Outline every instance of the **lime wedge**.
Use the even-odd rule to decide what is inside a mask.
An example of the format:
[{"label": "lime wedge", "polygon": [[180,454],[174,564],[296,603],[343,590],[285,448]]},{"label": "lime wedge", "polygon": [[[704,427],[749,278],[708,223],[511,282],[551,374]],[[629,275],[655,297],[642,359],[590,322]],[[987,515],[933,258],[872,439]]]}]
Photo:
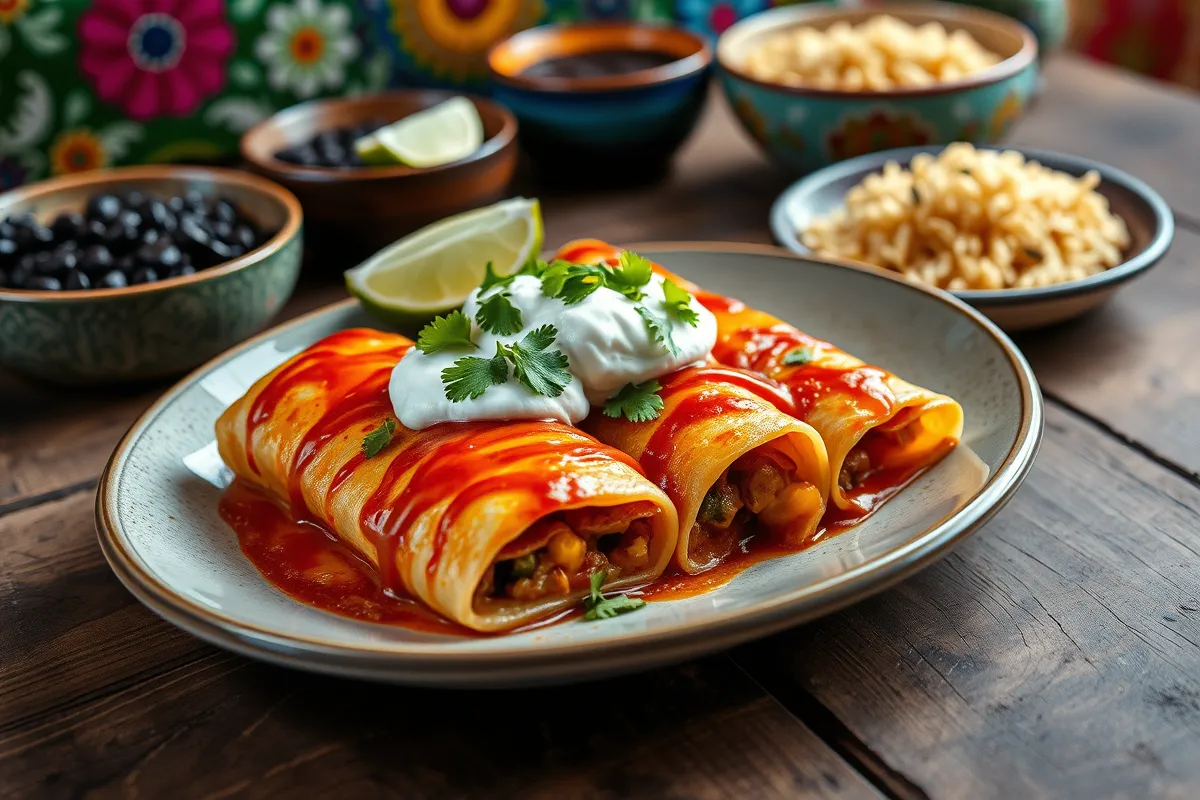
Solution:
[{"label": "lime wedge", "polygon": [[380,143],[374,134],[370,134],[355,141],[354,146],[357,153],[364,163],[370,165],[392,165],[397,162],[386,149]]},{"label": "lime wedge", "polygon": [[418,168],[426,168],[453,162],[469,156],[479,148],[484,140],[482,122],[473,102],[465,97],[456,97],[406,117],[356,141],[355,149],[367,164],[399,163]]},{"label": "lime wedge", "polygon": [[469,294],[482,283],[487,262],[491,262],[497,275],[513,274],[531,257],[541,252],[543,227],[537,199],[515,198],[453,216],[421,229],[388,246],[345,274],[347,288],[370,313],[388,322],[402,326],[420,324],[439,314],[461,306]]}]

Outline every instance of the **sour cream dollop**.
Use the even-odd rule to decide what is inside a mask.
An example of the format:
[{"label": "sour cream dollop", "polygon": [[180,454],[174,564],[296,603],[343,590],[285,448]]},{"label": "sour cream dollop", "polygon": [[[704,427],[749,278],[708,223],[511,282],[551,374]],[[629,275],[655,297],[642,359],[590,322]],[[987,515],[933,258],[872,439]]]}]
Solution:
[{"label": "sour cream dollop", "polygon": [[[462,310],[471,321],[475,350],[457,349],[428,355],[412,347],[395,367],[389,383],[390,400],[401,423],[411,429],[422,429],[444,421],[537,419],[575,424],[586,418],[591,404],[601,404],[627,385],[659,377],[693,364],[703,363],[716,341],[716,318],[693,298],[690,305],[700,317],[695,327],[675,320],[671,331],[679,354],[673,354],[657,341],[636,309],[643,304],[665,318],[663,277],[655,275],[643,289],[645,296],[637,302],[603,286],[572,306],[543,295],[540,278],[523,274],[505,286],[473,291]],[[511,375],[506,383],[491,386],[480,397],[452,403],[446,396],[441,373],[463,356],[493,357],[498,342],[508,345],[521,340],[527,332],[546,324],[555,326],[557,337],[548,349],[566,353],[572,378],[561,395],[552,398],[534,393]],[[521,312],[522,330],[512,336],[498,336],[484,330],[474,321],[481,303],[501,290],[510,293],[510,302]]]}]

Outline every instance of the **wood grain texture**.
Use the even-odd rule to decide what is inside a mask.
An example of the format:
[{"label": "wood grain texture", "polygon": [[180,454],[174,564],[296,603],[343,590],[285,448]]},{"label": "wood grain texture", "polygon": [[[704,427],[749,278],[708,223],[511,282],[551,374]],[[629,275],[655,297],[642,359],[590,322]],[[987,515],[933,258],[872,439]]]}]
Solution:
[{"label": "wood grain texture", "polygon": [[[0,515],[75,491],[90,491],[119,440],[136,418],[174,382],[166,381],[109,387],[65,388],[37,382],[0,369]],[[302,278],[294,295],[275,322],[280,322],[346,297],[339,273],[320,275],[310,260],[308,274]]]},{"label": "wood grain texture", "polygon": [[1200,476],[1200,314],[1196,313],[1200,295],[1200,234],[1181,225],[1173,247],[1160,265],[1116,294],[1106,306],[1074,323],[1017,336],[1017,341],[1033,365],[1045,392],[1063,401],[1195,476]]},{"label": "wood grain texture", "polygon": [[1200,704],[1200,488],[1143,457],[1068,412],[1052,407],[1048,411],[1045,442],[1031,476],[1004,513],[946,560],[891,591],[827,619],[734,652],[734,659],[786,704],[802,706],[814,698],[895,771],[938,798],[1197,796],[1200,792],[1200,760],[1195,758]]},{"label": "wood grain texture", "polygon": [[0,607],[6,610],[0,633],[0,797],[75,797],[85,789],[100,796],[163,797],[243,796],[440,797],[476,794],[491,797],[790,797],[800,793],[833,798],[878,798],[876,790],[724,657],[589,685],[515,692],[458,693],[403,689],[301,674],[222,653],[162,621],[134,601],[109,570],[95,544],[88,495],[82,493],[0,518]]},{"label": "wood grain texture", "polygon": [[1009,140],[1013,144],[1063,151],[1105,162],[1135,175],[1158,190],[1178,214],[1200,221],[1200,159],[1196,158],[1195,133],[1200,127],[1200,104],[1195,93],[1065,53],[1051,58],[1045,70],[1045,89],[1022,120],[1017,123]]}]

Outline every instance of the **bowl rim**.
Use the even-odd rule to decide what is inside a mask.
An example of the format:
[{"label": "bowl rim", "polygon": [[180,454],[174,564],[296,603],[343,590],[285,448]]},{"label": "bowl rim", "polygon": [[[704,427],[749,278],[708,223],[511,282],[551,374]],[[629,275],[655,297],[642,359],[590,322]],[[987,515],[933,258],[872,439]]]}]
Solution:
[{"label": "bowl rim", "polygon": [[[314,183],[369,182],[415,176],[438,175],[483,161],[501,152],[516,140],[518,122],[509,109],[489,98],[477,94],[446,89],[417,89],[413,88],[371,93],[352,97],[318,98],[293,105],[278,111],[250,128],[239,138],[239,151],[243,159],[255,168],[278,179]],[[267,129],[314,113],[315,109],[339,106],[359,106],[382,99],[398,99],[410,95],[434,95],[440,97],[439,103],[457,97],[465,97],[480,107],[485,107],[497,114],[503,123],[495,135],[484,140],[478,149],[465,158],[432,167],[422,168],[399,165],[383,165],[349,169],[333,167],[303,166],[280,160],[273,153],[266,158],[259,157],[249,145]]]},{"label": "bowl rim", "polygon": [[[1111,288],[1135,277],[1159,262],[1173,243],[1175,228],[1174,216],[1167,201],[1147,183],[1116,167],[1084,157],[1056,151],[1018,146],[990,145],[973,145],[978,149],[1019,152],[1028,160],[1037,161],[1047,167],[1079,177],[1092,170],[1100,174],[1102,183],[1108,182],[1125,189],[1145,205],[1155,221],[1154,232],[1144,248],[1115,266],[1086,278],[1039,287],[984,290],[952,290],[951,294],[977,307],[995,307],[1061,299]],[[815,254],[803,244],[792,223],[788,207],[794,198],[823,185],[854,175],[862,177],[878,172],[889,161],[895,161],[906,167],[917,154],[937,155],[949,145],[899,148],[871,153],[824,167],[796,181],[781,193],[773,203],[770,214],[770,227],[777,242],[796,254],[849,266],[897,274],[890,270],[848,259]]]},{"label": "bowl rim", "polygon": [[264,177],[229,168],[189,165],[147,165],[109,168],[60,176],[29,184],[0,195],[0,214],[19,213],[17,206],[64,191],[86,187],[101,187],[117,192],[121,183],[167,180],[206,180],[218,187],[236,186],[255,192],[282,205],[285,212],[285,220],[280,230],[258,247],[238,257],[189,275],[118,288],[78,290],[31,290],[0,288],[0,301],[77,303],[121,298],[167,290],[207,280],[217,279],[248,268],[279,252],[298,235],[303,225],[303,212],[299,200],[284,187]]},{"label": "bowl rim", "polygon": [[[995,84],[1017,75],[1037,62],[1038,42],[1032,31],[1024,24],[1010,17],[984,9],[941,2],[902,2],[881,7],[871,6],[834,7],[824,4],[780,6],[751,16],[737,22],[721,34],[717,42],[716,57],[719,67],[730,76],[758,87],[791,95],[869,101],[912,98],[954,93]],[[985,69],[958,80],[938,83],[931,86],[893,90],[852,91],[788,85],[755,78],[730,63],[730,44],[740,36],[798,25],[812,18],[829,19],[832,23],[849,16],[857,17],[865,13],[872,15],[888,15],[901,18],[908,13],[928,14],[944,25],[965,21],[986,22],[1004,29],[1021,39],[1023,45],[1016,53]]]},{"label": "bowl rim", "polygon": [[[609,92],[658,86],[701,73],[713,63],[714,50],[706,38],[679,25],[630,21],[588,21],[590,22],[546,24],[522,30],[494,44],[488,49],[486,60],[491,79],[502,85],[549,94],[571,94],[585,92]],[[496,68],[495,63],[500,54],[519,40],[543,37],[555,38],[568,30],[579,30],[587,32],[612,32],[616,31],[661,33],[689,41],[696,49],[690,54],[658,66],[618,75],[584,78],[540,77],[533,78],[502,72]],[[644,49],[649,52],[663,52],[649,47]]]}]

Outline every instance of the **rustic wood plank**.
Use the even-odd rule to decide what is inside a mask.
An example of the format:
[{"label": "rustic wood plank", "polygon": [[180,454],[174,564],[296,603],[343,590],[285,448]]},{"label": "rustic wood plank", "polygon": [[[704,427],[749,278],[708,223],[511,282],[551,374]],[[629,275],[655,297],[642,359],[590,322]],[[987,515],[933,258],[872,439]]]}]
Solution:
[{"label": "rustic wood plank", "polygon": [[[126,386],[66,388],[39,383],[0,369],[0,515],[71,491],[90,490],[120,438],[137,417],[172,384],[170,380]],[[339,274],[321,273],[316,264],[309,263],[310,275],[304,278],[277,320],[282,321],[346,296]]]},{"label": "rustic wood plank", "polygon": [[455,796],[483,793],[493,797],[789,797],[800,791],[823,797],[878,798],[872,786],[724,657],[592,685],[520,692],[460,693],[402,689],[307,675],[259,664],[216,650],[167,624],[136,603],[111,574],[94,540],[90,496],[81,493],[4,516],[0,524],[0,607],[6,610],[0,630],[0,797],[75,796],[84,793],[142,797],[273,796],[327,792],[343,796]]},{"label": "rustic wood plank", "polygon": [[1065,53],[1051,59],[1046,69],[1046,88],[1029,112],[1014,128],[1010,143],[1069,152],[1116,166],[1146,181],[1162,194],[1178,213],[1200,221],[1200,163],[1195,154],[1195,131],[1200,128],[1200,104],[1195,93]]},{"label": "rustic wood plank", "polygon": [[1180,226],[1174,246],[1161,264],[1116,294],[1106,306],[1076,322],[1018,336],[1017,341],[1033,365],[1044,390],[1186,471],[1200,478],[1200,315],[1195,312],[1200,293],[1200,234]]},{"label": "rustic wood plank", "polygon": [[1200,760],[1195,759],[1200,701],[1200,488],[1136,453],[1065,410],[1049,408],[1046,440],[1031,476],[1006,511],[950,557],[896,589],[822,621],[735,651],[733,658],[789,706],[818,702],[894,770],[936,797],[1155,796],[1195,797],[1200,791]]}]

